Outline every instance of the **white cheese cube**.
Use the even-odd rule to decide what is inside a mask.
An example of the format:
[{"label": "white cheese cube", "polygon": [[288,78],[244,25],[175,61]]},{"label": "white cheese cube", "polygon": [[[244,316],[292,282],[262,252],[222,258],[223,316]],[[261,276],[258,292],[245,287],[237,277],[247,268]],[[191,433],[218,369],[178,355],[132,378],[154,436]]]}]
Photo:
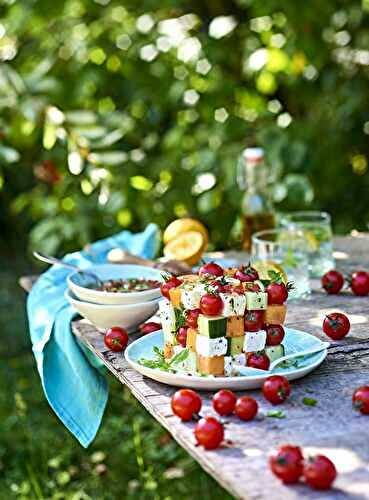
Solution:
[{"label": "white cheese cube", "polygon": [[260,351],[264,349],[266,344],[266,333],[263,329],[259,331],[255,332],[246,332],[245,334],[244,347],[244,352],[255,352]]},{"label": "white cheese cube", "polygon": [[224,359],[224,375],[227,376],[232,376],[233,370],[233,360],[231,356],[225,356]]},{"label": "white cheese cube", "polygon": [[246,291],[245,293],[246,301],[246,305],[248,310],[266,310],[268,301],[268,297],[267,293],[261,292],[250,292]]},{"label": "white cheese cube", "polygon": [[233,355],[233,359],[234,363],[244,366],[246,365],[246,355],[243,353],[241,353],[234,356]]},{"label": "white cheese cube", "polygon": [[164,338],[164,342],[170,344],[174,343],[174,337],[176,329],[176,320],[174,308],[170,301],[166,299],[159,302],[159,316],[161,321]]},{"label": "white cheese cube", "polygon": [[194,288],[192,289],[182,289],[181,292],[181,301],[185,309],[194,309],[198,308],[200,304],[200,300],[201,296],[199,291]]},{"label": "white cheese cube", "polygon": [[223,307],[222,316],[226,317],[233,316],[243,316],[246,308],[246,299],[245,295],[233,294],[229,294],[219,293],[224,305]]},{"label": "white cheese cube", "polygon": [[200,355],[205,357],[220,356],[226,354],[227,348],[228,343],[225,337],[214,338],[210,338],[200,335],[196,335],[196,352]]}]

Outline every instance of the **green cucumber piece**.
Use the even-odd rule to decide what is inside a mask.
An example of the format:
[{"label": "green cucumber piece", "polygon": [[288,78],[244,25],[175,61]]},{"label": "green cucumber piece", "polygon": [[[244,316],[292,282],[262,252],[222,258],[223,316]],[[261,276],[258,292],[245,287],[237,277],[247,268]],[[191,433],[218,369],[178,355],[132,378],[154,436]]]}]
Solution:
[{"label": "green cucumber piece", "polygon": [[227,325],[227,318],[223,317],[210,317],[200,314],[198,318],[198,330],[200,335],[206,336],[210,338],[217,338],[222,337],[226,335]]},{"label": "green cucumber piece", "polygon": [[280,358],[285,355],[285,349],[282,343],[278,345],[274,346],[266,346],[265,351],[267,355],[269,358],[270,362],[272,362]]},{"label": "green cucumber piece", "polygon": [[243,352],[244,340],[244,336],[240,336],[242,337],[235,337],[227,338],[228,342],[227,352],[226,355],[229,356],[234,356],[239,354]]}]

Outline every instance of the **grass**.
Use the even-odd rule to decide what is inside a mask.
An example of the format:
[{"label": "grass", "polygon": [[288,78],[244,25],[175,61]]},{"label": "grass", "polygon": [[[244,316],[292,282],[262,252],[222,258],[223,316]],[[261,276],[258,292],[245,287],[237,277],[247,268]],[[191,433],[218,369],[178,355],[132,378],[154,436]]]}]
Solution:
[{"label": "grass", "polygon": [[100,431],[93,445],[87,450],[83,449],[61,424],[48,405],[44,397],[29,344],[25,311],[25,296],[17,284],[17,276],[30,270],[27,263],[0,257],[0,324],[2,339],[0,346],[0,375],[2,383],[0,398],[0,499],[19,499],[88,500],[144,499],[163,500],[200,498],[204,500],[230,499],[229,495],[197,465],[187,453],[183,451],[133,397],[130,392],[109,375],[110,398]]}]

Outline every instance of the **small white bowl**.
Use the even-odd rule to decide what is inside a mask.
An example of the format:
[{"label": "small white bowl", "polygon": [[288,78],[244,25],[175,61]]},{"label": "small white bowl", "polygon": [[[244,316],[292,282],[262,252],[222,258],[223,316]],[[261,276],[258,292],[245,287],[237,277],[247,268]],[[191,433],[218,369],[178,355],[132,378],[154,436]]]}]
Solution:
[{"label": "small white bowl", "polygon": [[[81,277],[77,271],[68,276],[67,281],[68,287],[78,299],[96,304],[117,305],[135,304],[153,300],[161,296],[159,287],[154,289],[136,292],[113,292],[101,291],[81,285]],[[105,264],[101,265],[96,265],[85,270],[93,272],[103,281],[114,279],[142,278],[164,282],[162,272],[156,269],[144,266],[124,264]]]},{"label": "small white bowl", "polygon": [[65,296],[69,303],[76,309],[79,314],[88,320],[99,329],[106,329],[117,326],[127,329],[129,331],[135,330],[135,327],[142,323],[155,314],[158,308],[158,304],[161,299],[160,297],[153,300],[136,304],[120,305],[108,305],[96,304],[79,300],[69,291],[65,291]]}]

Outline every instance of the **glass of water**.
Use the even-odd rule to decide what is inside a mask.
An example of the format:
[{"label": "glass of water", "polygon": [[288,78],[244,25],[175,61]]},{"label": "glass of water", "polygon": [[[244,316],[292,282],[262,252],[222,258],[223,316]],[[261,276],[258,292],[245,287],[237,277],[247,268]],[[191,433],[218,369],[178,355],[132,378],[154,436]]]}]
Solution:
[{"label": "glass of water", "polygon": [[307,252],[309,264],[309,273],[310,277],[319,278],[328,271],[334,268],[333,248],[331,222],[331,218],[329,214],[325,212],[315,211],[302,211],[298,212],[294,212],[281,216],[280,224],[283,228],[300,230],[304,233],[307,244]]},{"label": "glass of water", "polygon": [[309,296],[310,292],[308,261],[308,257],[306,251],[306,239],[302,231],[288,228],[280,228],[278,229],[266,230],[255,233],[252,237],[252,247],[251,254],[252,262],[256,262],[260,263],[258,267],[264,262],[265,269],[284,272],[287,276],[288,281],[293,282],[294,287],[289,293],[289,298],[304,298]]}]

